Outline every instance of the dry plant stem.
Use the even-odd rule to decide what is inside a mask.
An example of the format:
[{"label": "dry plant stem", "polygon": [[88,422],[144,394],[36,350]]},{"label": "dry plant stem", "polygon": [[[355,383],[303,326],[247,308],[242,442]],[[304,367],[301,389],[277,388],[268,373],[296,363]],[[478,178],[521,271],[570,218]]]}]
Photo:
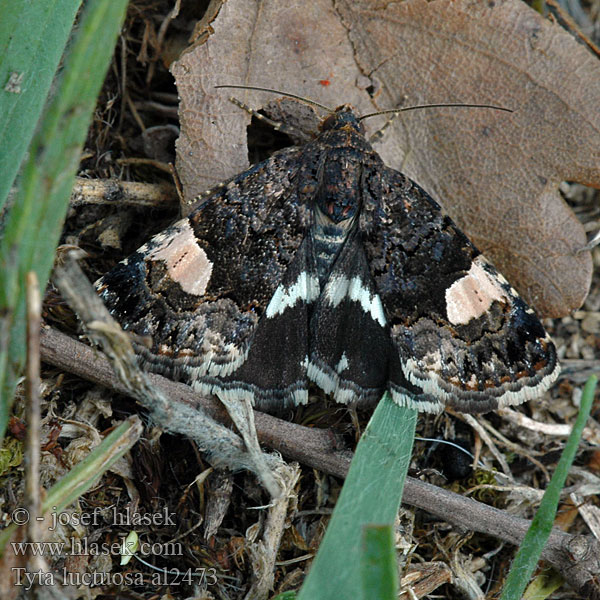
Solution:
[{"label": "dry plant stem", "polygon": [[[170,105],[161,104],[160,102],[153,101],[139,101],[134,104],[136,108],[141,111],[150,111],[158,114],[165,117],[176,119],[178,118],[178,109],[176,104]],[[175,97],[174,102],[177,101]]]},{"label": "dry plant stem", "polygon": [[295,497],[295,488],[301,473],[298,463],[288,465],[284,463],[278,468],[279,482],[283,490],[281,496],[274,500],[267,513],[263,538],[257,543],[251,543],[247,545],[250,551],[254,577],[253,583],[244,600],[256,600],[268,597],[274,586],[275,564],[284,531],[290,500]]},{"label": "dry plant stem", "polygon": [[[175,5],[173,8],[163,20],[160,26],[156,39],[156,44],[155,51],[158,56],[162,55],[164,40],[169,24],[179,16],[181,0],[176,0]],[[146,77],[146,85],[150,86],[156,67],[156,61],[151,61],[149,65]]]},{"label": "dry plant stem", "polygon": [[[569,437],[573,426],[566,424],[556,424],[539,422],[523,414],[512,409],[504,408],[497,411],[499,415],[512,423],[524,428],[546,435]],[[590,419],[592,426],[584,428],[582,436],[583,439],[595,445],[600,445],[600,430],[597,425],[597,423]]]},{"label": "dry plant stem", "polygon": [[500,465],[504,474],[512,481],[514,480],[508,464],[502,453],[497,448],[495,444],[483,426],[478,422],[476,418],[468,414],[464,414],[463,417],[466,422],[474,429],[475,429],[483,441],[488,447]]},{"label": "dry plant stem", "polygon": [[[490,535],[515,545],[519,544],[531,522],[408,476],[405,484],[403,502],[422,509],[456,526]],[[352,457],[351,453],[335,448],[332,436],[325,430],[317,430],[294,424],[255,410],[256,430],[262,443],[280,452],[287,458],[342,478],[346,475]],[[541,557],[550,563],[576,590],[583,590],[589,598],[600,597],[600,590],[594,580],[600,569],[600,544],[591,537],[572,535],[554,528]],[[57,331],[47,327],[42,330],[41,349],[43,361],[126,395],[128,389],[115,377],[109,362],[103,355]],[[200,397],[184,384],[173,382],[155,374],[148,374],[149,382],[173,403],[181,402],[194,406],[201,406],[210,416],[228,423],[226,411],[216,399]]]},{"label": "dry plant stem", "polygon": [[[132,100],[130,95],[127,92],[126,99],[127,105],[133,117],[141,131],[144,132],[146,128],[143,121],[136,108],[135,104]],[[121,114],[125,114],[124,110]]]},{"label": "dry plant stem", "polygon": [[[43,521],[37,520],[41,516],[41,504],[39,480],[40,462],[40,432],[41,428],[40,407],[40,339],[41,317],[41,301],[38,281],[35,272],[29,271],[26,278],[27,310],[27,350],[26,373],[27,425],[25,463],[26,469],[25,491],[26,505],[29,515],[29,520],[27,526],[27,539],[31,542],[39,542],[44,539],[42,527]],[[32,554],[28,560],[28,566],[30,573],[48,571],[47,566],[42,556]]]},{"label": "dry plant stem", "polygon": [[[576,22],[566,10],[561,6],[557,0],[546,0],[545,7],[549,12],[564,29],[568,31],[581,43],[586,45],[596,56],[600,56],[600,50],[596,44],[586,36]],[[586,17],[585,21],[586,25],[593,27],[593,25],[587,16],[587,13],[583,13]],[[578,11],[582,11],[580,7]]]},{"label": "dry plant stem", "polygon": [[220,400],[226,408],[230,417],[245,443],[246,449],[252,460],[259,467],[261,472],[265,473],[265,477],[271,484],[267,487],[275,498],[281,492],[280,488],[272,478],[269,468],[266,463],[258,439],[254,422],[254,412],[251,403],[247,398],[239,402],[236,402],[224,397]]},{"label": "dry plant stem", "polygon": [[78,177],[71,193],[70,206],[78,206],[86,204],[112,204],[119,205],[123,204],[143,207],[174,207],[178,205],[178,198],[177,193],[173,185],[166,183],[159,183],[153,184],[137,182],[129,182],[110,179],[103,180],[97,179],[87,179]]},{"label": "dry plant stem", "polygon": [[577,512],[583,519],[593,534],[596,539],[600,539],[600,507],[586,501],[586,498],[573,492],[570,494],[570,498],[573,503],[573,505],[577,507]]},{"label": "dry plant stem", "polygon": [[[498,440],[500,444],[507,448],[516,454],[525,457],[541,470],[545,477],[547,483],[550,481],[551,477],[546,467],[538,460],[534,457],[535,451],[528,451],[519,444],[510,441],[492,426],[486,419],[481,416],[476,419],[480,426],[484,428]],[[511,473],[510,480],[514,480]]]},{"label": "dry plant stem", "polygon": [[452,579],[452,572],[446,563],[442,562],[428,562],[430,563],[418,564],[413,563],[408,570],[402,577],[400,584],[400,590],[399,598],[406,600],[414,600],[431,594],[441,586],[446,583],[450,583]]},{"label": "dry plant stem", "polygon": [[155,159],[145,158],[122,158],[115,161],[120,165],[145,165],[152,166],[167,173],[170,173],[170,168],[168,164]]},{"label": "dry plant stem", "polygon": [[[167,29],[171,22],[176,19],[179,14],[181,6],[181,0],[176,0],[175,5],[173,8],[165,18],[161,24],[157,37],[157,43],[159,48],[163,46]],[[150,80],[150,76],[146,82],[149,83]]]}]

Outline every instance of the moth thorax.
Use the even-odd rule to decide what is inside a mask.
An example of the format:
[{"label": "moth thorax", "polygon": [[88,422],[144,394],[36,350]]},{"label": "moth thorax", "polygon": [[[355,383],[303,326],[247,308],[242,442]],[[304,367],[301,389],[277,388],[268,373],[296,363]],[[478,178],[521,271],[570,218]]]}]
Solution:
[{"label": "moth thorax", "polygon": [[321,287],[325,284],[334,262],[338,255],[350,231],[354,218],[348,219],[339,224],[334,224],[327,216],[318,209],[315,212],[315,222],[312,228],[313,246],[318,276]]},{"label": "moth thorax", "polygon": [[[316,193],[315,200],[320,211],[335,225],[352,220],[360,208],[360,185],[362,169],[360,163],[344,152],[335,153],[324,165],[320,177],[320,183]],[[327,182],[336,181],[335,186]]]}]

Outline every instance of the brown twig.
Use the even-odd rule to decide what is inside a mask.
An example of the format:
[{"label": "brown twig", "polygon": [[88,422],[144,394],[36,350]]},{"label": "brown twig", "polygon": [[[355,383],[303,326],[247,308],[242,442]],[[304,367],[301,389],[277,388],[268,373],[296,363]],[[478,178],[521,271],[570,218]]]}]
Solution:
[{"label": "brown twig", "polygon": [[[405,484],[403,502],[424,510],[456,526],[493,536],[515,545],[519,544],[530,525],[530,521],[410,477]],[[280,452],[286,457],[339,477],[345,477],[352,457],[351,453],[334,448],[333,437],[325,430],[308,428],[256,411],[254,416],[260,442]],[[589,536],[576,536],[554,529],[551,534],[542,555],[570,584],[587,598],[600,600],[600,587],[596,578],[600,568],[600,544]],[[91,348],[47,326],[42,332],[41,347],[43,360],[53,365],[120,393],[128,393],[124,385],[117,380],[106,358]],[[201,407],[217,420],[228,421],[226,412],[216,400],[199,396],[184,384],[173,382],[155,374],[149,374],[150,381],[174,404],[181,402]]]},{"label": "brown twig", "polygon": [[301,474],[300,466],[295,463],[290,465],[281,464],[277,470],[278,479],[283,491],[279,498],[273,500],[266,514],[266,521],[264,525],[264,533],[260,541],[248,540],[247,547],[253,569],[253,583],[244,600],[251,600],[269,597],[269,593],[274,587],[274,580],[276,560],[282,537],[286,528],[290,502],[295,498],[295,487]]},{"label": "brown twig", "polygon": [[158,160],[150,158],[140,158],[133,157],[129,158],[121,158],[116,160],[117,164],[122,165],[145,165],[154,167],[167,173],[170,173],[170,169],[168,164]]},{"label": "brown twig", "polygon": [[[134,104],[137,110],[153,112],[161,116],[176,119],[178,118],[178,111],[177,100],[176,96],[173,100],[173,105],[168,105],[158,102],[150,100],[146,101],[139,101]],[[171,98],[167,99],[171,101]]]},{"label": "brown twig", "polygon": [[[568,437],[572,430],[572,425],[568,424],[554,423],[545,423],[537,421],[511,408],[502,408],[497,411],[500,416],[510,422],[520,427],[549,436],[553,436]],[[595,445],[600,445],[600,429],[596,421],[590,420],[591,426],[584,428],[581,438]],[[531,456],[527,457],[532,460]]]},{"label": "brown twig", "polygon": [[111,179],[87,179],[78,177],[73,188],[70,202],[72,207],[87,204],[114,204],[120,206],[124,204],[142,207],[164,207],[175,206],[179,203],[176,190],[172,184],[165,183],[147,184],[149,183],[118,181]]}]

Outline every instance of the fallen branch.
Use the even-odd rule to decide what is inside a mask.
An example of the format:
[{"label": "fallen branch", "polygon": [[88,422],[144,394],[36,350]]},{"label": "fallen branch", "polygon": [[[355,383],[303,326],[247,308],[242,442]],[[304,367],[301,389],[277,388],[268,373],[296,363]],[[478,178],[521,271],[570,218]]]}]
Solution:
[{"label": "fallen branch", "polygon": [[165,182],[152,184],[137,182],[130,182],[111,179],[87,179],[79,177],[75,181],[70,200],[71,206],[78,206],[88,204],[112,204],[118,206],[129,205],[141,207],[178,207],[178,199],[175,187]]},{"label": "fallen branch", "polygon": [[[448,522],[465,529],[490,535],[518,546],[528,528],[530,521],[416,479],[408,477],[405,484],[403,502],[424,510]],[[314,429],[291,423],[255,410],[256,428],[260,442],[279,451],[285,457],[342,478],[346,475],[352,456],[349,452],[335,447],[334,439],[327,430]],[[541,557],[550,563],[570,585],[585,597],[593,600],[600,599],[600,583],[597,578],[600,568],[600,544],[590,536],[575,536],[554,528]],[[120,393],[127,394],[127,389],[115,376],[107,359],[99,352],[50,327],[43,327],[41,338],[41,353],[43,361]],[[193,406],[200,406],[214,418],[226,423],[230,422],[227,413],[217,400],[198,396],[189,386],[171,381],[155,374],[148,374],[150,381],[172,404],[180,402]]]}]

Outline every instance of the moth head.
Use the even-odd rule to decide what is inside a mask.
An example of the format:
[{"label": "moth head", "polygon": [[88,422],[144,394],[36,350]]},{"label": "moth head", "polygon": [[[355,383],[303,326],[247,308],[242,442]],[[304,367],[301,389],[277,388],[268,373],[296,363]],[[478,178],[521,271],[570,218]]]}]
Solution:
[{"label": "moth head", "polygon": [[341,105],[335,109],[335,110],[331,115],[324,119],[320,126],[321,131],[346,129],[350,129],[358,132],[364,135],[364,129],[353,109],[350,105]]}]

